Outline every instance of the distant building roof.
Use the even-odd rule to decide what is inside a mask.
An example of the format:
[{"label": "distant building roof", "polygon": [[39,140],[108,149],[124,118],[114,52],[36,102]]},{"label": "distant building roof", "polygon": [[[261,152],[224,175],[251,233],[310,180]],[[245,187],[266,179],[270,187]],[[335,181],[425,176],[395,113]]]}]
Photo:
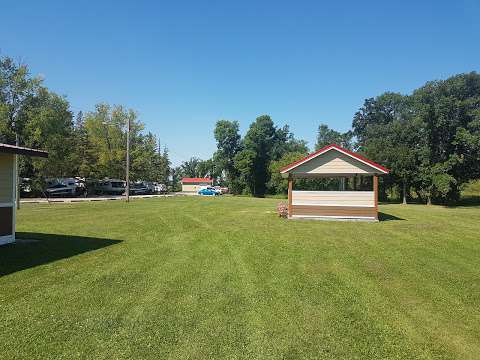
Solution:
[{"label": "distant building roof", "polygon": [[48,152],[39,150],[22,147],[6,144],[0,143],[0,153],[5,153],[23,155],[48,158]]},{"label": "distant building roof", "polygon": [[203,183],[201,182],[213,183],[213,179],[207,178],[183,178],[181,182],[184,183]]}]

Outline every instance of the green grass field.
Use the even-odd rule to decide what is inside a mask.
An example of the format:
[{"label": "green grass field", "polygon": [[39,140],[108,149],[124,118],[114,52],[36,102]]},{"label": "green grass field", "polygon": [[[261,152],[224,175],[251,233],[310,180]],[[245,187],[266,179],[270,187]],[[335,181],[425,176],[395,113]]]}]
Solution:
[{"label": "green grass field", "polygon": [[0,247],[0,359],[369,359],[478,359],[480,355],[480,206],[458,207],[381,205],[383,222],[375,223],[353,222],[287,221],[275,216],[275,199],[177,197],[133,201],[129,204],[117,201],[107,202],[24,206],[18,216],[17,236],[24,240],[13,246]]}]

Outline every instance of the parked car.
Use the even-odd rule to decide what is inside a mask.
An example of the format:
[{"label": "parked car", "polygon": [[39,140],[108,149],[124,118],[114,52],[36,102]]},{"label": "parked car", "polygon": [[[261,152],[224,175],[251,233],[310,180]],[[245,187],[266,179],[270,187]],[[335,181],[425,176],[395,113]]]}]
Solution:
[{"label": "parked car", "polygon": [[144,186],[148,189],[148,193],[151,194],[155,193],[155,184],[152,182],[143,182]]},{"label": "parked car", "polygon": [[117,179],[104,179],[94,184],[94,188],[95,192],[99,194],[120,195],[124,193],[126,188],[125,181]]},{"label": "parked car", "polygon": [[229,191],[228,187],[215,186],[213,187],[217,192],[217,193],[221,195],[223,194],[227,194]]},{"label": "parked car", "polygon": [[152,190],[143,182],[136,182],[130,185],[130,194],[133,195],[142,195],[151,194],[152,192]]},{"label": "parked car", "polygon": [[32,184],[32,179],[28,178],[20,178],[20,187],[21,197],[31,197],[33,193]]},{"label": "parked car", "polygon": [[205,196],[215,196],[219,195],[215,189],[211,188],[204,188],[198,191],[199,196],[200,195]]},{"label": "parked car", "polygon": [[204,185],[206,186],[202,186],[201,185],[200,190],[205,190],[203,189],[214,191],[217,195],[221,195],[221,191],[215,187],[210,185]]},{"label": "parked car", "polygon": [[213,186],[209,186],[208,189],[211,190],[215,191],[217,195],[222,195],[222,191],[221,191],[220,187],[216,186],[215,187]]},{"label": "parked car", "polygon": [[157,193],[162,194],[167,193],[167,186],[164,184],[156,183],[155,181],[154,186],[154,192]]},{"label": "parked car", "polygon": [[81,191],[80,189],[81,187],[77,179],[73,178],[57,178],[53,179],[47,179],[46,184],[47,182],[47,187],[45,193],[47,197],[69,197],[67,196],[73,197],[79,195]]}]

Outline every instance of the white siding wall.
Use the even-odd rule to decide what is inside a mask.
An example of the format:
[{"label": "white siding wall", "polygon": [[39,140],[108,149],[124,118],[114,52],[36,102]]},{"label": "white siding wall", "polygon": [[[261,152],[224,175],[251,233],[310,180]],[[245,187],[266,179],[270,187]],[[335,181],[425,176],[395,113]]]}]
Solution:
[{"label": "white siding wall", "polygon": [[374,207],[374,191],[292,191],[292,205],[297,205],[340,206]]},{"label": "white siding wall", "polygon": [[182,184],[182,192],[197,192],[201,189],[199,188],[203,185],[196,185]]},{"label": "white siding wall", "polygon": [[212,186],[212,183],[209,183],[205,182],[203,183],[188,183],[182,184],[182,192],[197,192],[206,186]]}]

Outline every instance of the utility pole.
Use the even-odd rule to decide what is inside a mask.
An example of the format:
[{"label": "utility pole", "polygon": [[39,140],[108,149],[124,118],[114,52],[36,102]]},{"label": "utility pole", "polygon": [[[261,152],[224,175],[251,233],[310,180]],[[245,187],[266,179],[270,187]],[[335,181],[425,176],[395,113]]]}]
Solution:
[{"label": "utility pole", "polygon": [[[17,155],[15,155],[15,161],[16,181],[16,207],[18,211],[20,208],[20,183],[19,170],[19,166],[18,162],[19,156]],[[18,129],[16,129],[16,145],[18,148],[19,144],[19,140]]]},{"label": "utility pole", "polygon": [[130,159],[130,129],[131,123],[130,116],[128,117],[127,126],[127,140],[126,161],[126,202],[129,202],[130,180],[129,182]]}]

